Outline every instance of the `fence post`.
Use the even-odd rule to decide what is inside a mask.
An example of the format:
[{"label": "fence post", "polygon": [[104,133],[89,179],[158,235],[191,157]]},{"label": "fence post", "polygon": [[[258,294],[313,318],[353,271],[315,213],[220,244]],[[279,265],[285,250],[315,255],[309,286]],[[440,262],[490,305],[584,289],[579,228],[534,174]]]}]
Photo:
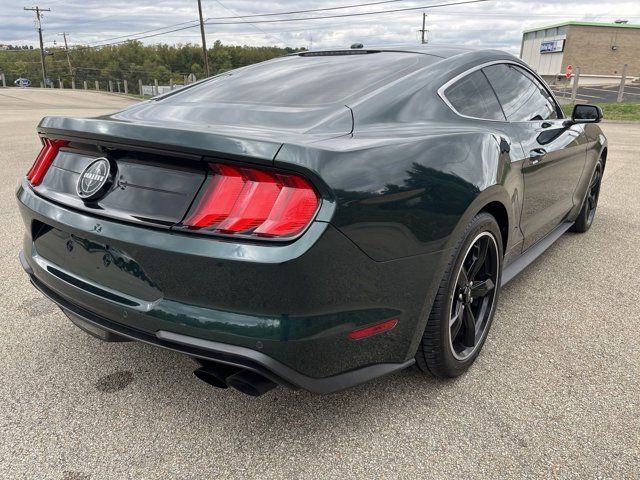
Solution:
[{"label": "fence post", "polygon": [[617,98],[617,103],[619,103],[623,102],[624,98],[624,94],[628,65],[624,63],[622,74],[620,85]]},{"label": "fence post", "polygon": [[142,79],[139,79],[138,81],[139,95],[143,96],[143,84]]},{"label": "fence post", "polygon": [[99,83],[99,82],[97,79],[95,82],[95,90],[98,91],[100,90]]},{"label": "fence post", "polygon": [[159,88],[158,81],[156,78],[154,81],[154,94],[157,95],[159,94]]},{"label": "fence post", "polygon": [[44,84],[41,80],[40,84],[40,88],[44,88]]},{"label": "fence post", "polygon": [[87,80],[83,81],[83,85],[85,91],[86,90],[88,89],[87,81],[85,81]]},{"label": "fence post", "polygon": [[174,82],[172,78],[170,80],[170,90],[173,90],[174,88]]},{"label": "fence post", "polygon": [[579,82],[580,73],[580,69],[581,68],[577,67],[574,74],[573,81],[571,97],[571,100],[572,104],[575,104],[577,95]]},{"label": "fence post", "polygon": [[121,93],[120,86],[121,83],[120,80],[118,80],[116,81],[117,85],[117,92],[120,93]]},{"label": "fence post", "polygon": [[125,78],[123,81],[124,94],[128,94],[128,82]]},{"label": "fence post", "polygon": [[59,77],[58,79],[59,83],[59,87],[60,89],[64,89],[64,87],[63,80]]},{"label": "fence post", "polygon": [[75,79],[73,78],[72,77],[71,83],[71,87],[72,89],[76,89]]},{"label": "fence post", "polygon": [[3,73],[1,74],[2,80],[2,86],[5,87],[6,87],[6,81],[5,74]]},{"label": "fence post", "polygon": [[113,81],[111,80],[109,80],[108,83],[109,92],[112,93],[113,93]]}]

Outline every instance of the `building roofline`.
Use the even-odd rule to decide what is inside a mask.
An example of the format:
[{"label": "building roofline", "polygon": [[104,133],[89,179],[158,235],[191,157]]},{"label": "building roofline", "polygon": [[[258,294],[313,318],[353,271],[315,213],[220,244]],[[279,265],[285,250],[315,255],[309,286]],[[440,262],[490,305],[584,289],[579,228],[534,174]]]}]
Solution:
[{"label": "building roofline", "polygon": [[564,26],[585,26],[602,27],[625,28],[633,28],[640,29],[640,24],[629,24],[607,23],[596,22],[574,21],[569,21],[561,23],[524,30],[523,33],[526,33],[538,31]]}]

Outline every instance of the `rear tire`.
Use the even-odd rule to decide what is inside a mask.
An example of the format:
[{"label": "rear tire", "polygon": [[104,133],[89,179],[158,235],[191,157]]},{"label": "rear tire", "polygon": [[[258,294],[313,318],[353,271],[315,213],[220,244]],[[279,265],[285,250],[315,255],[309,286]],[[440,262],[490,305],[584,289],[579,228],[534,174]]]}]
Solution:
[{"label": "rear tire", "polygon": [[422,340],[415,357],[419,369],[441,378],[455,377],[465,372],[476,359],[483,345],[492,322],[499,294],[503,254],[502,238],[498,224],[493,216],[483,212],[474,217],[467,226],[446,269],[429,316]]},{"label": "rear tire", "polygon": [[600,190],[603,171],[604,170],[602,160],[599,160],[596,166],[590,182],[586,196],[582,207],[571,230],[578,233],[584,233],[588,231],[593,223],[596,213]]}]

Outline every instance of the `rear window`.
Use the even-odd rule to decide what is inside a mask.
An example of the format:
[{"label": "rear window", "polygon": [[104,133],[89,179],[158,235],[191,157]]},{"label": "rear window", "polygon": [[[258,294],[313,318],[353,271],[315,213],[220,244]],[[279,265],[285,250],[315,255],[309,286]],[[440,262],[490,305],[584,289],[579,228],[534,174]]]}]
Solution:
[{"label": "rear window", "polygon": [[366,93],[438,61],[439,57],[421,54],[392,52],[380,52],[353,55],[293,56],[280,58],[229,72],[165,98],[162,102],[191,103],[222,103],[282,106],[308,106],[344,103],[349,99]]}]

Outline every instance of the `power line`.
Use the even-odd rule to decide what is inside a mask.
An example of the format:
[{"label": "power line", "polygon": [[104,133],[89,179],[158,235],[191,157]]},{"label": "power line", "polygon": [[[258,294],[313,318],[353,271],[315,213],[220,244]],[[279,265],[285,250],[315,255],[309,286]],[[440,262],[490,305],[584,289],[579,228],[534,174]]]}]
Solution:
[{"label": "power line", "polygon": [[224,20],[238,18],[249,18],[262,17],[277,16],[316,12],[327,11],[356,8],[359,7],[401,2],[407,0],[384,0],[382,1],[370,2],[336,7],[332,7],[313,9],[292,11],[272,13],[242,15],[234,15],[234,17],[212,17],[206,20]]},{"label": "power line", "polygon": [[[323,16],[309,17],[254,21],[251,23],[271,23],[297,21],[304,21],[333,18],[345,18],[349,17],[375,15],[436,8],[470,4],[483,3],[495,0],[467,0],[465,1],[426,5],[426,6],[402,8],[382,11],[355,13]],[[134,34],[126,40],[110,43],[80,47],[76,47],[80,49],[97,48],[125,43],[132,40],[140,40],[154,37],[198,27],[200,25],[191,25],[187,26],[142,36],[133,37]],[[243,21],[233,22],[211,22],[205,21],[205,25],[237,25],[247,23]]]},{"label": "power line", "polygon": [[[243,23],[247,24],[258,30],[263,33],[285,44],[285,47],[288,43],[281,38],[266,31],[250,22],[245,20]],[[234,11],[227,7],[218,0],[213,0],[226,10],[234,14],[237,18],[241,19],[245,17],[237,15]],[[395,1],[397,0],[392,0]]]},{"label": "power line", "polygon": [[[464,1],[438,4],[415,7],[408,7],[381,11],[353,13],[347,14],[330,15],[310,17],[292,18],[268,20],[257,20],[252,23],[274,23],[296,21],[303,21],[333,18],[339,18],[363,16],[384,14],[408,11],[411,11],[452,6],[471,4],[483,3],[496,0],[468,0]],[[235,25],[241,22],[205,22],[209,25]]]},{"label": "power line", "polygon": [[[336,7],[314,9],[294,11],[273,13],[242,15],[233,14],[235,15],[232,17],[207,17],[205,21],[214,20],[232,19],[236,18],[240,19],[244,18],[261,17],[285,15],[292,14],[307,13],[334,10],[354,8],[374,5],[400,2],[405,0],[384,0],[380,1],[372,2]],[[125,38],[136,35],[154,32],[195,22],[199,20],[191,20],[189,21],[182,22],[139,32],[127,35],[123,35],[109,38],[93,42],[89,42],[90,46],[92,44]],[[235,13],[223,5],[222,6],[233,13]],[[199,26],[197,25],[193,25],[192,27]]]},{"label": "power line", "polygon": [[[190,23],[197,22],[197,20],[191,20],[153,29],[121,36],[113,37],[88,43],[93,46],[93,44],[101,43],[95,47],[115,45],[132,40],[141,40],[147,38],[164,35],[197,27],[198,23],[184,27],[167,30],[165,29]],[[237,15],[234,17],[215,17],[207,18],[205,22],[208,24],[235,25],[248,22],[210,22],[210,20],[225,19],[236,19],[281,15],[307,12],[354,8],[363,6],[401,1],[403,0],[386,0],[384,1],[363,3],[350,5],[341,7],[335,7],[284,12],[246,15]],[[307,17],[291,19],[279,19],[270,21],[264,20],[255,21],[251,25],[255,27],[254,23],[271,23],[285,21],[300,21],[366,15],[372,15],[436,7],[461,5],[469,3],[478,3],[491,0],[480,0],[475,2],[462,2],[438,5],[431,5],[424,7],[416,7],[404,9],[398,9],[382,11],[315,17]],[[570,17],[573,15],[532,13],[520,14],[505,12],[473,12],[473,16],[480,15],[491,17],[496,16],[523,17],[542,17],[563,18]],[[458,12],[448,11],[446,12],[438,12],[434,15],[468,15],[469,11],[463,12]],[[123,42],[105,43],[101,42],[124,38]],[[160,30],[166,30],[161,32],[150,35],[138,36],[146,33],[157,32]],[[273,34],[268,32],[262,31],[266,34],[273,36]]]},{"label": "power line", "polygon": [[[188,23],[199,22],[199,20],[189,20],[191,21],[182,22],[166,26],[135,33],[131,34],[118,36],[100,40],[92,42],[89,42],[89,45],[115,40],[126,38],[128,38],[132,36],[137,35],[148,33],[155,32],[159,30],[163,30],[177,26],[184,25]],[[191,28],[198,26],[198,24],[188,27]]]},{"label": "power line", "polygon": [[[246,18],[275,16],[304,13],[318,12],[323,11],[346,9],[382,4],[401,2],[407,0],[385,0],[381,1],[371,2],[344,6],[304,10],[284,12],[259,14],[242,15],[238,15],[227,7],[221,4],[226,9],[235,15],[232,17],[207,17],[205,21],[214,20],[233,19],[237,18],[239,19]],[[155,32],[169,28],[185,25],[189,23],[198,22],[198,20],[189,20],[191,21],[182,22],[139,32],[132,34],[113,37],[93,42],[89,42],[90,45],[98,43],[130,37],[136,35]],[[191,28],[199,25],[193,25]]]}]

